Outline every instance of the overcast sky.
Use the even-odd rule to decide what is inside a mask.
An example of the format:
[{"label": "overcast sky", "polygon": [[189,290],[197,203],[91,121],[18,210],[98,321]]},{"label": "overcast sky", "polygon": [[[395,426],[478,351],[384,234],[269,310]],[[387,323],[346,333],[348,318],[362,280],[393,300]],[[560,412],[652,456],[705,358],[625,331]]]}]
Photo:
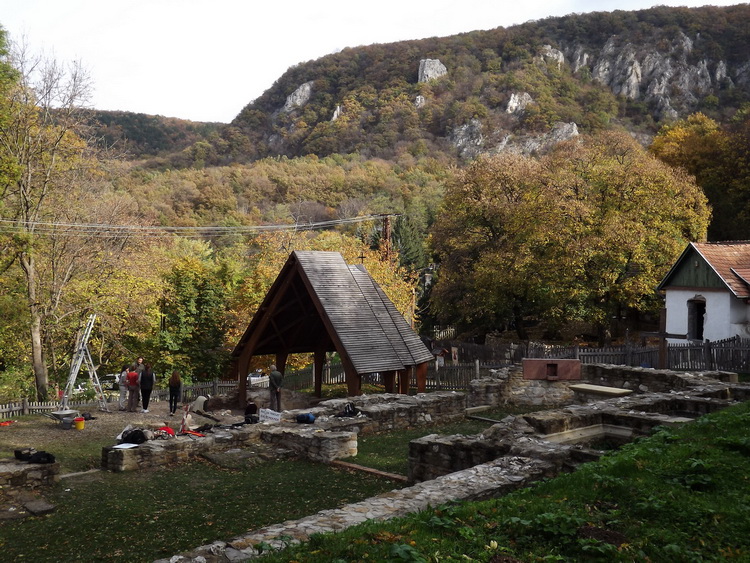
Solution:
[{"label": "overcast sky", "polygon": [[528,0],[510,3],[496,0],[433,0],[429,2],[332,0],[290,0],[274,2],[251,0],[0,0],[0,24],[15,42],[24,39],[32,51],[54,57],[59,61],[80,61],[93,79],[93,107],[105,110],[121,110],[203,121],[229,122],[249,103],[271,86],[289,67],[348,47],[454,34],[476,30],[510,26],[547,17],[595,11],[636,10],[658,5],[680,6],[735,5],[737,1],[593,0]]}]

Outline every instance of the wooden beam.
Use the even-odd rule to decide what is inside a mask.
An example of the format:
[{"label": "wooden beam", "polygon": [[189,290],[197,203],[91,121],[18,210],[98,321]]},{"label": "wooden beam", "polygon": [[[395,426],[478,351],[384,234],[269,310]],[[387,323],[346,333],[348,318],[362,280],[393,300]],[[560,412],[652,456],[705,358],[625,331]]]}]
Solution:
[{"label": "wooden beam", "polygon": [[325,350],[316,350],[314,354],[314,381],[315,397],[322,398],[322,390],[323,370],[325,363],[325,357],[326,353]]},{"label": "wooden beam", "polygon": [[426,386],[428,367],[428,362],[424,362],[417,365],[416,368],[417,390],[418,393],[426,393]]}]

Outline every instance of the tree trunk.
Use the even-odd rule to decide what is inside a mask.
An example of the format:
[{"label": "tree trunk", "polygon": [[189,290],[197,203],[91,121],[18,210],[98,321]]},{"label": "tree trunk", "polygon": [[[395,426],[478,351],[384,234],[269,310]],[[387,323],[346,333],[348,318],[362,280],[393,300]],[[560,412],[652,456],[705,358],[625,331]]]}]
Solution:
[{"label": "tree trunk", "polygon": [[524,341],[528,340],[528,334],[525,328],[524,324],[524,320],[521,307],[514,305],[513,309],[514,321],[517,335],[520,340]]},{"label": "tree trunk", "polygon": [[26,276],[28,298],[31,321],[30,325],[32,360],[32,366],[34,374],[37,396],[37,400],[42,401],[47,400],[48,390],[48,377],[46,365],[44,359],[42,331],[42,315],[38,301],[36,289],[37,277],[33,255],[22,253],[20,261]]}]

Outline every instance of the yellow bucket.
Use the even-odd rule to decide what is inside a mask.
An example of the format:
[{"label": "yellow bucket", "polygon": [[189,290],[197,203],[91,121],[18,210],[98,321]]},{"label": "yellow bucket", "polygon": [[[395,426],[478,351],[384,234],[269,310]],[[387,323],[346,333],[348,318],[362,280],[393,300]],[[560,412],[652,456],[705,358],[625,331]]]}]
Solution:
[{"label": "yellow bucket", "polygon": [[83,430],[84,428],[85,423],[85,419],[82,417],[75,417],[74,420],[75,429],[78,430]]}]

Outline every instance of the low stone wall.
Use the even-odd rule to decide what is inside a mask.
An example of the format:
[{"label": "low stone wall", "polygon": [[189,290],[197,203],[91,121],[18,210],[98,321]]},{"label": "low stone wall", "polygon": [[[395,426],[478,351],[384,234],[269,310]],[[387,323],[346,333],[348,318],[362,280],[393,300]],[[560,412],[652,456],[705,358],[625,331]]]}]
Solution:
[{"label": "low stone wall", "polygon": [[35,489],[51,485],[59,481],[60,466],[59,462],[48,464],[34,464],[19,461],[14,458],[0,460],[0,488],[31,489]]},{"label": "low stone wall", "polygon": [[712,380],[735,383],[737,382],[737,375],[732,373],[719,371],[681,372],[666,370],[603,364],[583,364],[582,369],[582,380],[594,384],[633,390],[636,393],[654,392],[659,393],[685,389],[694,385],[701,380]]},{"label": "low stone wall", "polygon": [[327,463],[339,459],[356,456],[357,452],[357,434],[353,432],[322,431],[311,425],[306,425],[302,428],[291,428],[283,426],[271,427],[261,432],[261,437],[264,441],[290,450],[300,457],[304,457],[314,461]]},{"label": "low stone wall", "polygon": [[[650,434],[657,426],[685,423],[702,415],[728,407],[738,397],[750,397],[750,386],[723,383],[704,374],[676,374],[672,371],[666,381],[681,381],[683,391],[670,390],[664,393],[644,393],[597,401],[579,405],[571,404],[563,408],[535,412],[507,418],[480,434],[473,436],[441,436],[434,434],[412,441],[409,448],[409,481],[415,483],[465,469],[477,463],[483,463],[498,457],[512,455],[546,459],[562,470],[601,454],[581,446],[573,446],[547,441],[545,435],[558,434],[577,429],[593,427],[627,428],[634,436]],[[493,386],[483,381],[477,384],[477,388]],[[658,371],[654,376],[654,382],[660,377]]]},{"label": "low stone wall", "polygon": [[590,398],[583,396],[579,400],[570,388],[571,384],[584,383],[631,390],[636,394],[656,392],[661,393],[687,389],[706,381],[737,382],[737,375],[729,372],[707,371],[694,373],[602,364],[581,364],[581,381],[528,380],[524,379],[522,367],[512,366],[491,371],[492,376],[471,381],[467,399],[467,407],[486,405],[493,406],[508,405],[540,407],[559,406],[576,403],[586,403]]},{"label": "low stone wall", "polygon": [[[145,469],[185,461],[205,454],[237,447],[246,447],[255,442],[262,441],[315,461],[326,462],[355,456],[357,452],[357,434],[429,425],[436,421],[444,422],[464,417],[466,397],[463,393],[441,392],[413,396],[392,394],[370,395],[321,402],[314,408],[283,412],[281,423],[266,423],[247,425],[229,429],[214,429],[203,437],[185,436],[149,441],[136,447],[125,449],[109,446],[102,449],[102,468],[117,472]],[[355,417],[336,417],[348,402],[355,404],[361,414]],[[296,424],[296,416],[301,413],[313,413],[316,417],[314,424]]]},{"label": "low stone wall", "polygon": [[128,449],[121,449],[114,446],[107,446],[102,449],[102,468],[108,470],[116,472],[130,471],[163,466],[185,461],[198,457],[205,453],[246,446],[254,441],[257,441],[264,425],[247,425],[235,429],[227,430],[223,429],[208,433],[202,437],[181,435],[173,438],[152,440]]},{"label": "low stone wall", "polygon": [[[317,418],[315,424],[327,429],[342,429],[346,426],[355,426],[363,433],[374,433],[392,430],[428,426],[438,421],[447,422],[463,418],[465,414],[466,405],[466,394],[458,392],[444,391],[443,392],[425,393],[415,395],[389,394],[365,395],[343,399],[333,399],[321,402],[315,408],[284,411],[283,420],[293,422],[298,414],[311,413]],[[336,417],[344,408],[347,403],[353,403],[363,416],[349,419]]]},{"label": "low stone wall", "polygon": [[524,378],[522,366],[511,366],[493,371],[493,377],[479,379],[471,381],[467,402],[469,407],[484,405],[496,406],[506,404],[535,407],[560,405],[567,404],[573,401],[574,394],[568,386],[572,383],[580,383],[580,381],[574,381],[529,380]]}]

